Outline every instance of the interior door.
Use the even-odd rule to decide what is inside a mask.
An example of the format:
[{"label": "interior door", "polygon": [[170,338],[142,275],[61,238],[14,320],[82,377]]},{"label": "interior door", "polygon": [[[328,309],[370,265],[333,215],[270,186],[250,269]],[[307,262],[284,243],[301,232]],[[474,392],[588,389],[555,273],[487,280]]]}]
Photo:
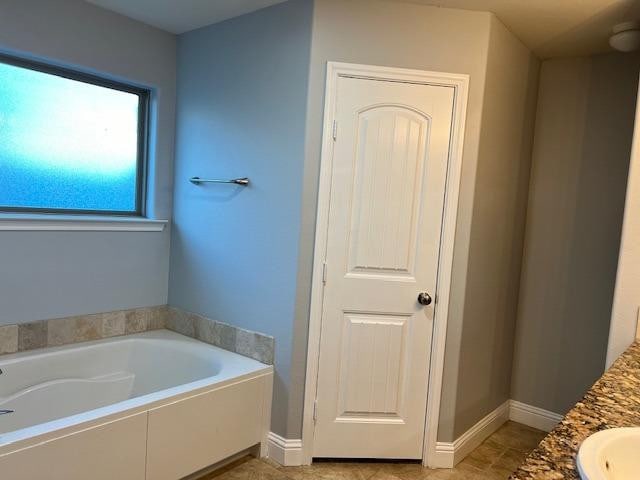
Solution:
[{"label": "interior door", "polygon": [[452,87],[345,77],[340,77],[337,85],[336,123],[332,170],[330,209],[327,236],[326,264],[313,447],[313,457],[418,459],[422,457],[432,331],[437,269],[454,98]]}]

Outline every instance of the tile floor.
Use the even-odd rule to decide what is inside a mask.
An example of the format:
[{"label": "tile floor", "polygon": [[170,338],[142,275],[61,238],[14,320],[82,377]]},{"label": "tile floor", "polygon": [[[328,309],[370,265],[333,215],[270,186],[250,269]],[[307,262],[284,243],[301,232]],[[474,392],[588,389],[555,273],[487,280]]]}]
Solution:
[{"label": "tile floor", "polygon": [[248,457],[243,458],[211,474],[205,476],[198,480],[310,480],[314,479],[325,480],[506,480],[510,475],[545,435],[545,433],[513,422],[508,422],[491,436],[454,469],[446,470],[428,470],[415,463],[398,463],[319,461],[310,466],[296,467],[281,467],[271,462]]}]

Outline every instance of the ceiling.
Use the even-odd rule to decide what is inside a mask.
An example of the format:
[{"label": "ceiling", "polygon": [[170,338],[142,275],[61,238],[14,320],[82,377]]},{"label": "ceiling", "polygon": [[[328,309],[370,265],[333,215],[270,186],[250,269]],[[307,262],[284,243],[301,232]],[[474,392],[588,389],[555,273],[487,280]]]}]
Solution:
[{"label": "ceiling", "polygon": [[613,26],[624,21],[640,20],[640,0],[392,0],[471,10],[490,11],[495,13],[507,27],[541,58],[562,56],[585,55],[610,51],[608,40]]},{"label": "ceiling", "polygon": [[86,0],[86,1],[172,33],[179,34],[251,12],[285,1],[286,0]]},{"label": "ceiling", "polygon": [[[609,51],[608,38],[614,25],[623,21],[640,20],[640,0],[388,0],[386,1],[406,2],[479,11],[490,11],[495,13],[507,27],[541,58],[591,54]],[[86,0],[92,3],[170,32],[178,34],[250,12],[284,1],[280,0]]]}]

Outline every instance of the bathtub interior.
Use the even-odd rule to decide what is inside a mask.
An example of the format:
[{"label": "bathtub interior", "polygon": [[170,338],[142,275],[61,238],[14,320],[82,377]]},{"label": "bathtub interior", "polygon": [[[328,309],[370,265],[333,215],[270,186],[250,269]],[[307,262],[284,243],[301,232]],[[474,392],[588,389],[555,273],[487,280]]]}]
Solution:
[{"label": "bathtub interior", "polygon": [[8,415],[0,415],[0,435],[63,418],[204,379],[217,377],[230,361],[255,368],[255,361],[242,357],[235,359],[236,355],[170,332],[162,331],[122,337],[118,339],[44,350],[37,354],[26,355],[16,354],[0,360],[0,408],[15,411]]}]

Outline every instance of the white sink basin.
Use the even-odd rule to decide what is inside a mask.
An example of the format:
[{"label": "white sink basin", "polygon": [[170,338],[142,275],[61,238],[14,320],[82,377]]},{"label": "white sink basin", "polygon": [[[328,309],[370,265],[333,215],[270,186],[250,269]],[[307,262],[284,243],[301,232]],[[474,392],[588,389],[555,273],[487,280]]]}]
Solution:
[{"label": "white sink basin", "polygon": [[598,432],[587,438],[580,447],[577,458],[577,464],[580,475],[583,480],[627,480],[640,478],[640,428],[616,428]]}]

